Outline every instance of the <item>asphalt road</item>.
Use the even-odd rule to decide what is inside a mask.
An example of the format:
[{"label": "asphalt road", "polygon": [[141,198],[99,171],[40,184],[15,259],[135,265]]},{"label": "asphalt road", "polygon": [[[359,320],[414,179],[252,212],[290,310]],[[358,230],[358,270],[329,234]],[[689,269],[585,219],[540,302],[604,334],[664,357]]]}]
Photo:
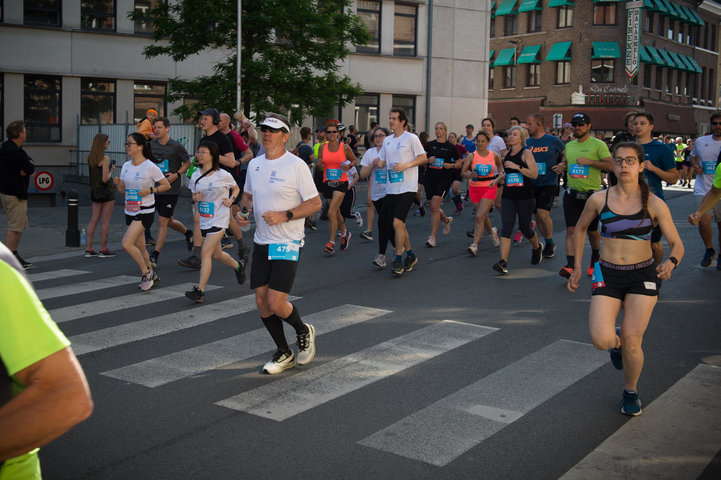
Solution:
[{"label": "asphalt road", "polygon": [[[407,479],[508,478],[721,478],[721,325],[718,314],[721,271],[698,267],[703,251],[697,232],[684,219],[694,206],[690,193],[669,191],[668,200],[686,248],[686,258],[663,288],[644,342],[646,363],[639,386],[645,414],[631,419],[618,413],[623,376],[609,364],[608,355],[590,347],[587,322],[590,293],[589,279],[572,295],[556,272],[565,262],[562,234],[556,234],[557,256],[531,267],[528,241],[511,248],[508,277],[498,277],[491,267],[499,258],[489,239],[483,239],[476,259],[465,253],[472,221],[469,208],[455,220],[450,236],[439,236],[435,250],[423,247],[429,228],[429,217],[409,217],[408,226],[420,261],[415,270],[396,278],[371,264],[377,244],[359,239],[356,225],[350,249],[329,257],[321,253],[328,236],[326,222],[319,222],[320,231],[308,234],[292,294],[301,316],[318,328],[316,360],[274,377],[260,373],[275,348],[261,323],[247,284],[238,286],[230,269],[215,263],[204,305],[194,306],[181,294],[197,281],[197,274],[178,266],[174,258],[187,255],[182,242],[169,242],[159,261],[160,287],[138,294],[138,270],[124,253],[112,259],[72,257],[37,262],[30,273],[43,302],[76,348],[96,401],[94,416],[40,451],[45,479],[251,479],[302,478]],[[563,224],[560,208],[553,210],[557,232]]]}]

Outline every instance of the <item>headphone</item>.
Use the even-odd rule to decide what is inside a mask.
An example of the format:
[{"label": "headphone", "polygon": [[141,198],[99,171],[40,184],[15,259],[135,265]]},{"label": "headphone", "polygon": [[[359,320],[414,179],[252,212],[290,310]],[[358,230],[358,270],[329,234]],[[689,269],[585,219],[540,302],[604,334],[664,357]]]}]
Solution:
[{"label": "headphone", "polygon": [[210,114],[212,117],[212,121],[213,125],[219,125],[220,121],[220,114],[218,110],[214,108],[211,107],[199,112],[202,116],[206,111],[211,110]]}]

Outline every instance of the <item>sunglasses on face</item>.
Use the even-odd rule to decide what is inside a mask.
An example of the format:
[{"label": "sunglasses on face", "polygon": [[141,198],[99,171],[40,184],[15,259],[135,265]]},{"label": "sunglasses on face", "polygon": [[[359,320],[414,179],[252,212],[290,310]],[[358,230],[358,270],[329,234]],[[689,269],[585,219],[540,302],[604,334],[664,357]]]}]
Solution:
[{"label": "sunglasses on face", "polygon": [[326,134],[335,134],[339,132],[336,130],[332,130],[334,131],[326,131]]},{"label": "sunglasses on face", "polygon": [[282,131],[282,129],[269,127],[264,125],[265,126],[261,126],[261,132],[266,133],[266,132],[275,133]]}]

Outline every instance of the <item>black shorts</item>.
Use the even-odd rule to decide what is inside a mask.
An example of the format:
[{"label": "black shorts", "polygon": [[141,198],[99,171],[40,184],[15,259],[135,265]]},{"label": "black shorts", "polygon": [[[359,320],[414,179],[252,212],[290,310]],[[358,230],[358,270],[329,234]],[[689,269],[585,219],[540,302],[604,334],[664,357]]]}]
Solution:
[{"label": "black shorts", "polygon": [[662,238],[662,232],[660,226],[655,226],[657,227],[654,227],[651,233],[651,243],[660,242]]},{"label": "black shorts", "polygon": [[[588,199],[577,199],[567,192],[564,192],[563,203],[564,216],[566,227],[575,227],[582,213],[587,200]],[[598,229],[599,218],[597,215],[591,222],[588,228],[588,231],[597,231]]]},{"label": "black shorts", "polygon": [[333,195],[333,192],[337,191],[343,193],[343,194],[347,193],[349,184],[348,181],[343,181],[341,182],[335,181],[336,186],[331,186],[328,181],[323,183],[323,197],[327,199],[331,199]]},{"label": "black shorts", "polygon": [[[627,294],[634,294],[650,296],[658,296],[662,281],[658,277],[656,271],[656,264],[652,258],[648,260],[634,265],[616,265],[600,260],[595,267],[592,283],[592,295],[602,295],[623,300]],[[602,277],[597,279],[599,269]]]},{"label": "black shorts", "polygon": [[554,185],[550,186],[533,187],[533,191],[535,199],[535,206],[534,213],[536,213],[538,209],[549,211],[549,213],[551,209],[556,195],[557,186]]},{"label": "black shorts", "polygon": [[177,195],[156,195],[156,209],[160,217],[168,218],[172,218],[179,196]]},{"label": "black shorts", "polygon": [[429,171],[426,175],[424,184],[426,197],[429,201],[435,196],[443,198],[450,189],[452,181],[452,177],[448,174],[444,174],[440,172]]},{"label": "black shorts", "polygon": [[419,185],[425,185],[425,183],[427,176],[427,172],[428,170],[426,166],[418,166],[418,181]]},{"label": "black shorts", "polygon": [[393,213],[393,218],[398,219],[405,222],[410,209],[416,197],[416,192],[406,192],[399,194],[390,194],[386,195],[386,204],[385,208],[390,208]]},{"label": "black shorts", "polygon": [[245,170],[240,170],[238,175],[236,179],[235,177],[236,182],[239,187],[239,193],[234,204],[239,204],[240,201],[242,197],[244,190],[244,186],[247,174],[247,169],[243,169]]},{"label": "black shorts", "polygon": [[260,245],[254,242],[251,264],[250,288],[253,289],[267,285],[271,289],[285,293],[289,293],[293,285],[298,266],[298,261],[284,260],[268,260],[268,245]]},{"label": "black shorts", "polygon": [[462,182],[462,177],[461,175],[462,169],[452,169],[452,178],[451,183],[457,181]]},{"label": "black shorts", "polygon": [[214,226],[207,229],[201,229],[201,234],[204,239],[208,234],[212,234],[223,230],[223,228]]},{"label": "black shorts", "polygon": [[154,217],[154,212],[150,213],[142,213],[140,212],[133,216],[126,214],[125,213],[126,225],[130,226],[133,221],[141,221],[145,229],[148,230],[150,229],[153,223]]}]

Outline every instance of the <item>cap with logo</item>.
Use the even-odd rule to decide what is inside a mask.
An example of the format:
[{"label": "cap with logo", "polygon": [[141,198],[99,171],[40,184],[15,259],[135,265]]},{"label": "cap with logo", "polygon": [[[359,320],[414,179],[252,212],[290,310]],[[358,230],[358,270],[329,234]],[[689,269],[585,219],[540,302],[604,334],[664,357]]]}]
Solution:
[{"label": "cap with logo", "polygon": [[266,126],[271,128],[283,130],[287,133],[290,133],[290,128],[286,123],[279,119],[272,117],[267,117],[259,126]]},{"label": "cap with logo", "polygon": [[574,114],[571,120],[572,125],[577,123],[582,124],[588,124],[592,123],[590,118],[587,114],[583,113],[577,113],[575,114]]}]

